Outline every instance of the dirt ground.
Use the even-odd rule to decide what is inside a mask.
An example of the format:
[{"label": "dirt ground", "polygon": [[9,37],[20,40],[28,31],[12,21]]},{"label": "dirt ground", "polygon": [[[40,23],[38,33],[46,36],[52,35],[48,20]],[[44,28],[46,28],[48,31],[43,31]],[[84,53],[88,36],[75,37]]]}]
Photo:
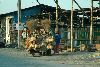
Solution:
[{"label": "dirt ground", "polygon": [[30,55],[26,50],[15,49],[11,48],[4,48],[0,49],[0,54],[4,54],[5,53],[9,56],[16,57],[27,58],[25,57],[30,58],[35,60],[42,61],[40,60],[51,62],[62,64],[65,64],[70,65],[71,63],[72,67],[74,65],[78,66],[76,65],[83,65],[83,67],[85,67],[84,64],[87,65],[91,66],[92,64],[93,67],[96,66],[94,67],[99,67],[100,63],[100,52],[65,52],[58,54],[50,56],[44,56],[36,57],[32,57],[31,53]]}]

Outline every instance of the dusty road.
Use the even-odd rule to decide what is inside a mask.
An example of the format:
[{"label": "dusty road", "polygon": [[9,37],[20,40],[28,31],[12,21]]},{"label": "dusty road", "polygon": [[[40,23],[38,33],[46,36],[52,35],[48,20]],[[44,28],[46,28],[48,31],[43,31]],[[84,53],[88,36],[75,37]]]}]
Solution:
[{"label": "dusty road", "polygon": [[[13,50],[11,49],[7,51],[7,48],[4,52],[3,50],[5,49],[1,50],[3,49],[0,49],[0,67],[66,67],[66,65],[62,64],[52,63],[54,62],[49,62],[41,60],[36,60],[32,57],[27,55],[26,57],[25,54],[21,52],[19,55],[18,51],[15,52],[10,50]],[[23,54],[25,55],[22,55]]]},{"label": "dusty road", "polygon": [[[84,64],[86,63],[82,64],[74,63],[72,64],[66,63],[63,61],[62,60],[60,61],[59,56],[46,56],[38,57],[33,57],[30,55],[26,53],[28,52],[18,50],[16,49],[10,49],[6,48],[8,49],[0,49],[0,67],[100,67],[99,62],[98,64],[92,63],[94,64]],[[63,57],[62,59],[64,60],[64,57],[64,56],[60,56],[61,57]],[[56,58],[56,60],[53,59]]]}]

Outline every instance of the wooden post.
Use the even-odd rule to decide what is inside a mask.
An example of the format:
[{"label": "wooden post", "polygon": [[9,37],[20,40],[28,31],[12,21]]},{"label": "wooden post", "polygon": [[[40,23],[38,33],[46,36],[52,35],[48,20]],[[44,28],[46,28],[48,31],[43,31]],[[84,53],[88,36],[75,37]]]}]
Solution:
[{"label": "wooden post", "polygon": [[49,21],[51,21],[50,16],[50,12],[48,13],[49,17]]},{"label": "wooden post", "polygon": [[74,1],[72,0],[72,4],[71,15],[71,36],[70,34],[71,40],[71,52],[73,52],[73,5]]},{"label": "wooden post", "polygon": [[21,0],[18,0],[18,5],[17,3],[18,11],[18,49],[20,45],[20,34],[19,25],[21,22]]},{"label": "wooden post", "polygon": [[92,38],[93,32],[92,34],[93,30],[93,0],[91,0],[91,19],[90,30],[90,46],[92,43]]},{"label": "wooden post", "polygon": [[100,0],[99,1],[99,10],[100,8]]},{"label": "wooden post", "polygon": [[58,32],[58,0],[56,0],[56,25],[55,32]]}]

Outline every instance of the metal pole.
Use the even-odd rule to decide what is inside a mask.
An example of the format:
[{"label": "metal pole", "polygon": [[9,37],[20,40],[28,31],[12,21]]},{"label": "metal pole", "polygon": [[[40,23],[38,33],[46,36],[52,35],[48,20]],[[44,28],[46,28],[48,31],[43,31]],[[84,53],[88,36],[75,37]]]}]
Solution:
[{"label": "metal pole", "polygon": [[91,19],[90,30],[90,44],[92,44],[92,38],[93,26],[93,0],[91,0]]},{"label": "metal pole", "polygon": [[71,40],[71,52],[73,52],[73,5],[74,1],[72,0],[72,4],[71,15],[71,36],[70,34]]},{"label": "metal pole", "polygon": [[21,22],[21,0],[18,0],[18,5],[17,3],[18,11],[18,49],[20,46],[20,34],[19,25]]},{"label": "metal pole", "polygon": [[58,0],[56,0],[56,27],[55,31],[58,32]]}]

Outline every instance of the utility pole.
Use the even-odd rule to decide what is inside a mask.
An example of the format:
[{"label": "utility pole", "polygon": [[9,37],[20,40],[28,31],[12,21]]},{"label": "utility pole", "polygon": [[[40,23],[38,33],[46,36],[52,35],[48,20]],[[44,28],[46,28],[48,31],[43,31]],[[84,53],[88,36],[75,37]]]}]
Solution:
[{"label": "utility pole", "polygon": [[56,0],[56,25],[55,32],[58,32],[58,0]]},{"label": "utility pole", "polygon": [[20,30],[19,26],[21,22],[21,0],[18,0],[17,6],[18,8],[18,49],[20,46]]},{"label": "utility pole", "polygon": [[72,4],[71,15],[71,35],[70,33],[71,41],[70,39],[71,45],[71,52],[73,52],[73,8],[74,0],[71,0]]},{"label": "utility pole", "polygon": [[93,0],[91,0],[91,19],[90,30],[90,46],[92,43],[92,38],[93,26]]}]

